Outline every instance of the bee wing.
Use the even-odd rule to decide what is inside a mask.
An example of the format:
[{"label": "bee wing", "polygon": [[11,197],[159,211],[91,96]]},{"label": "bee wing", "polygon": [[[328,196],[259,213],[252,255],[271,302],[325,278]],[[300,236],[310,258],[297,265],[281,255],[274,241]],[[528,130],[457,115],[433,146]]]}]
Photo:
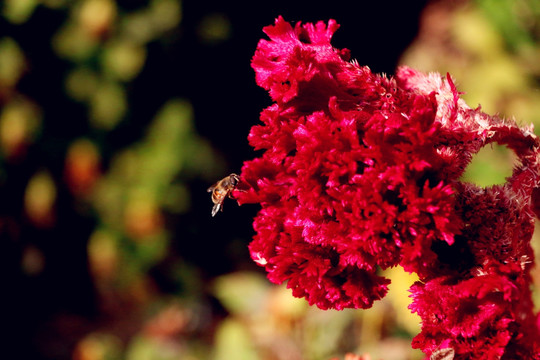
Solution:
[{"label": "bee wing", "polygon": [[212,209],[212,210],[211,214],[213,218],[221,208],[222,211],[222,205],[221,203],[218,203],[214,204],[214,205]]},{"label": "bee wing", "polygon": [[207,189],[207,192],[211,192],[216,188],[219,183],[220,182],[217,182],[211,186]]}]

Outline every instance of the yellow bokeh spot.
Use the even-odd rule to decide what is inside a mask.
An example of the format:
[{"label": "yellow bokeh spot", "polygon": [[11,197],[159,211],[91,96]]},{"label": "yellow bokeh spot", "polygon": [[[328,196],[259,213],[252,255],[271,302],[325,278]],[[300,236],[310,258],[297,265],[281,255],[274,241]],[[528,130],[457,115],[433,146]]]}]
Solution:
[{"label": "yellow bokeh spot", "polygon": [[28,20],[28,19],[32,14],[35,8],[38,4],[38,0],[5,0],[3,6],[2,12],[5,18],[11,22],[17,24],[21,24]]},{"label": "yellow bokeh spot", "polygon": [[11,88],[18,82],[26,66],[26,62],[24,54],[16,42],[11,38],[2,38],[0,41],[0,88],[5,87]]},{"label": "yellow bokeh spot", "polygon": [[90,57],[99,44],[98,39],[95,38],[88,35],[83,29],[72,22],[68,21],[62,27],[52,38],[52,44],[55,51],[59,56],[75,61],[81,61]]},{"label": "yellow bokeh spot", "polygon": [[98,77],[96,73],[90,69],[86,67],[78,67],[71,71],[68,75],[66,79],[65,86],[68,94],[74,99],[81,101],[87,101],[96,91],[99,85],[99,81]]},{"label": "yellow bokeh spot", "polygon": [[38,108],[32,103],[24,98],[20,97],[14,99],[3,107],[0,114],[0,147],[4,156],[8,158],[12,158],[22,154],[26,146],[32,142],[40,124],[40,113]]},{"label": "yellow bokeh spot", "polygon": [[144,47],[129,41],[114,41],[107,44],[105,47],[103,62],[105,71],[121,81],[129,81],[138,75],[144,64],[146,57],[146,51]]},{"label": "yellow bokeh spot", "polygon": [[417,274],[410,274],[404,271],[402,267],[397,266],[386,270],[382,274],[391,280],[388,293],[386,297],[389,300],[396,312],[396,321],[400,327],[407,330],[411,334],[417,334],[420,330],[420,318],[416,313],[412,313],[408,308],[408,307],[412,300],[409,296],[410,294],[409,289],[418,279]]},{"label": "yellow bokeh spot", "polygon": [[126,205],[124,213],[124,218],[126,230],[128,234],[137,239],[141,239],[159,232],[162,228],[162,223],[163,221],[160,209],[153,196],[145,191],[133,191]]},{"label": "yellow bokeh spot", "polygon": [[215,14],[210,14],[204,17],[198,27],[198,33],[199,37],[203,42],[210,43],[218,43],[228,39],[231,36],[232,28],[230,21],[224,14],[218,13],[213,13]]},{"label": "yellow bokeh spot", "polygon": [[115,273],[118,268],[119,257],[117,240],[112,233],[102,229],[97,229],[91,236],[88,243],[88,251],[89,265],[92,273],[97,280],[113,279],[115,277]]},{"label": "yellow bokeh spot", "polygon": [[82,29],[91,36],[98,37],[110,30],[111,27],[116,17],[116,3],[111,0],[85,0],[82,4],[79,10],[78,17],[79,23]]},{"label": "yellow bokeh spot", "polygon": [[31,178],[27,186],[24,198],[25,209],[28,217],[36,226],[43,227],[48,227],[53,225],[55,220],[53,208],[57,197],[57,190],[54,181],[49,173],[45,171],[40,171]]},{"label": "yellow bokeh spot", "polygon": [[153,24],[155,30],[160,32],[167,31],[175,27],[180,23],[182,16],[181,5],[180,1],[174,0],[152,0],[149,7],[150,13],[150,17]]},{"label": "yellow bokeh spot", "polygon": [[90,102],[90,115],[92,123],[97,129],[111,130],[121,121],[127,109],[127,103],[126,94],[124,88],[117,83],[113,82],[104,82],[99,85]]},{"label": "yellow bokeh spot", "polygon": [[90,333],[78,342],[73,353],[73,360],[101,360],[120,359],[121,350],[122,348],[121,341],[116,337],[112,335],[103,333]]}]

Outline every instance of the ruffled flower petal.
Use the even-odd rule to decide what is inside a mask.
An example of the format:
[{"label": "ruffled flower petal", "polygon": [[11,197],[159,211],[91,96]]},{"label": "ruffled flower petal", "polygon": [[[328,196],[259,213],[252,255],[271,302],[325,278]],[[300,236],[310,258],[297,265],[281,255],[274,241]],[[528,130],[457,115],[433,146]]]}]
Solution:
[{"label": "ruffled flower petal", "polygon": [[[263,28],[269,39],[260,41],[252,61],[257,83],[268,91],[274,103],[261,113],[261,123],[253,127],[248,138],[251,146],[264,152],[261,156],[244,163],[240,177],[246,189],[233,193],[240,203],[259,203],[262,208],[254,221],[255,236],[249,247],[253,260],[267,270],[269,279],[276,283],[286,282],[292,293],[323,309],[366,308],[386,294],[389,280],[378,275],[378,270],[398,265],[418,274],[420,281],[410,289],[414,300],[410,308],[422,317],[422,331],[412,343],[427,354],[453,353],[455,359],[530,359],[539,357],[539,336],[530,293],[530,271],[534,257],[530,244],[535,218],[540,212],[540,142],[530,127],[520,127],[514,122],[491,116],[465,105],[450,75],[424,74],[406,67],[399,68],[394,79],[379,75],[349,59],[349,51],[332,48],[330,41],[338,26],[335,21],[291,25],[279,17],[274,25]],[[516,153],[520,161],[506,184],[485,188],[461,182],[460,178],[475,153],[490,143],[505,145]]]}]

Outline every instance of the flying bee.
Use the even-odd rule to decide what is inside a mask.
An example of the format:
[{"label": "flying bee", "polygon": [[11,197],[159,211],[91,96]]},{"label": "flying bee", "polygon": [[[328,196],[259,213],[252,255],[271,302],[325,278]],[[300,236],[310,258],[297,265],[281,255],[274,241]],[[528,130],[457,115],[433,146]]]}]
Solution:
[{"label": "flying bee", "polygon": [[232,193],[240,181],[240,177],[234,173],[222,179],[207,189],[207,191],[212,193],[211,197],[214,204],[212,211],[212,217],[216,215],[219,210],[223,211],[223,204],[227,196],[232,199],[233,199]]},{"label": "flying bee", "polygon": [[450,360],[454,359],[455,354],[455,350],[452,348],[443,348],[445,349],[439,349],[431,353],[430,360]]}]

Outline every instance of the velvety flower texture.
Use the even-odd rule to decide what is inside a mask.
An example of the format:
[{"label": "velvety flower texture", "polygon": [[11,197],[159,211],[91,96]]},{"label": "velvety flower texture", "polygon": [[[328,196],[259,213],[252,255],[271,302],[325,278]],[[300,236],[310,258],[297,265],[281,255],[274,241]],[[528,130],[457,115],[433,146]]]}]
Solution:
[{"label": "velvety flower texture", "polygon": [[[335,21],[291,25],[279,17],[274,25],[263,28],[270,40],[261,40],[252,61],[257,83],[269,92],[274,103],[261,113],[262,124],[252,127],[248,141],[257,150],[263,150],[261,156],[244,164],[241,175],[243,189],[234,193],[240,203],[260,203],[262,208],[254,221],[256,234],[250,246],[252,258],[267,270],[269,279],[277,284],[286,281],[294,296],[305,298],[322,309],[367,308],[386,294],[389,280],[379,275],[378,270],[398,265],[419,275],[420,281],[410,290],[414,301],[410,308],[422,317],[422,331],[412,343],[429,355],[450,347],[457,359],[538,358],[538,336],[529,287],[533,253],[530,246],[535,209],[539,209],[539,141],[530,128],[519,128],[515,123],[490,116],[469,107],[462,101],[450,77],[421,73],[405,67],[398,69],[395,78],[378,75],[350,60],[349,51],[332,48],[330,41],[338,26]],[[515,152],[521,161],[506,184],[483,188],[458,181],[472,156],[488,143],[504,144]]]}]

